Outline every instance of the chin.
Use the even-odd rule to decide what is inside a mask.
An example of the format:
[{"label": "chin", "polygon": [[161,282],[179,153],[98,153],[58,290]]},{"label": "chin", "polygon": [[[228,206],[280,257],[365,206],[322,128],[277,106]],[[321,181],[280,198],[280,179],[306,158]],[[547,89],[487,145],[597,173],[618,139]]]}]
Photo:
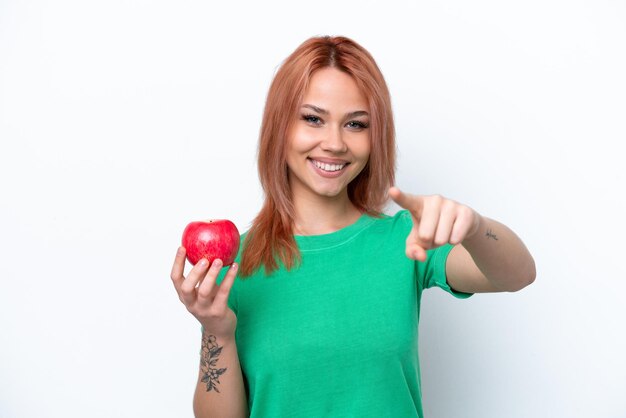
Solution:
[{"label": "chin", "polygon": [[326,197],[333,198],[338,196],[343,193],[340,192],[342,191],[330,191],[326,192],[318,193],[319,194]]},{"label": "chin", "polygon": [[315,194],[320,196],[329,197],[335,197],[341,194],[341,190],[332,190],[316,188],[311,188],[310,190]]}]

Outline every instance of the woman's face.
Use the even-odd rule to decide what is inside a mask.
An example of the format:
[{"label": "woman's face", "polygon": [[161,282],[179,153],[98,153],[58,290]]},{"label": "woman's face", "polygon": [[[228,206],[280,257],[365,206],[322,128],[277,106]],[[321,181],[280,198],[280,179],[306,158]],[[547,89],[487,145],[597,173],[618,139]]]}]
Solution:
[{"label": "woman's face", "polygon": [[367,163],[370,152],[370,138],[368,102],[350,75],[331,67],[318,70],[313,74],[301,105],[297,113],[297,118],[288,138],[287,151],[287,162],[290,176],[289,181],[294,198],[315,195],[319,196],[334,197],[347,192],[347,186],[361,171]]}]

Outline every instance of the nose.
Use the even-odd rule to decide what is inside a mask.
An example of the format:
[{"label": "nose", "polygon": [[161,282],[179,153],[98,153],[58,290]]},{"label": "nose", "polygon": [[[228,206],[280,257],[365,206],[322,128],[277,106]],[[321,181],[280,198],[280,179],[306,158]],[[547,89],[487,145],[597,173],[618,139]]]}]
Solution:
[{"label": "nose", "polygon": [[320,145],[321,149],[333,153],[343,153],[347,151],[347,144],[343,141],[341,128],[333,128],[329,129]]}]

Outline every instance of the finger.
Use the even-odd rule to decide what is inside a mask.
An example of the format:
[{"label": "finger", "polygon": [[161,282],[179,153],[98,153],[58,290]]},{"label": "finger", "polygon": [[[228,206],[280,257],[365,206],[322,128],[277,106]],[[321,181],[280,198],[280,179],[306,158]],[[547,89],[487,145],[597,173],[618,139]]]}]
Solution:
[{"label": "finger", "polygon": [[406,254],[409,259],[424,261],[426,254],[424,247],[420,243],[419,239],[417,235],[417,230],[414,226],[409,234],[406,240]]},{"label": "finger", "polygon": [[236,276],[237,275],[238,267],[238,263],[233,263],[226,274],[212,303],[219,309],[226,309],[227,305],[228,298]]},{"label": "finger", "polygon": [[391,198],[400,206],[413,212],[416,217],[419,217],[422,209],[423,204],[423,199],[417,196],[410,195],[403,192],[398,188],[394,186],[390,188],[388,193]]},{"label": "finger", "polygon": [[406,248],[406,254],[408,258],[415,260],[422,261],[422,262],[426,261],[427,255],[426,251],[423,247],[418,245],[414,243],[410,244],[408,244]]},{"label": "finger", "polygon": [[177,292],[180,293],[180,288],[182,284],[185,279],[183,275],[184,271],[186,250],[184,247],[179,247],[176,254],[170,277],[172,281]]},{"label": "finger", "polygon": [[440,196],[432,196],[425,200],[421,218],[420,220],[417,234],[421,244],[427,249],[432,248],[436,230],[439,223],[441,212],[441,208],[443,200]]},{"label": "finger", "polygon": [[181,297],[186,305],[188,305],[195,302],[197,296],[196,293],[196,286],[200,280],[205,275],[208,268],[208,261],[203,257],[192,269],[189,273],[187,277],[184,281],[181,286]]},{"label": "finger", "polygon": [[443,205],[440,216],[439,222],[437,226],[433,243],[437,247],[442,246],[450,241],[454,224],[456,219],[457,214],[455,206],[452,202],[448,202]]},{"label": "finger", "polygon": [[473,225],[474,219],[474,214],[472,210],[466,207],[463,207],[459,209],[452,231],[450,239],[450,243],[455,245],[461,243],[465,238]]},{"label": "finger", "polygon": [[206,306],[210,305],[214,297],[214,291],[217,287],[215,283],[218,276],[223,265],[223,261],[219,259],[215,259],[198,287],[198,303],[201,305]]}]

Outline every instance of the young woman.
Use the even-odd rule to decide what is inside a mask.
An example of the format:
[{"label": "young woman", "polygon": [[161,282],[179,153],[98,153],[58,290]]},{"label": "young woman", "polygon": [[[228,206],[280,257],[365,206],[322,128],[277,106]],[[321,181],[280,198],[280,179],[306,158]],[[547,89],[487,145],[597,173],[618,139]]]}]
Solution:
[{"label": "young woman", "polygon": [[[417,339],[421,291],[436,286],[461,299],[477,292],[518,291],[535,279],[535,263],[523,243],[508,227],[446,197],[409,195],[394,187],[395,153],[394,127],[389,93],[383,77],[370,53],[346,37],[318,37],[307,40],[292,53],[277,72],[269,91],[260,135],[258,166],[266,202],[243,239],[242,249],[232,267],[222,269],[221,261],[197,263],[184,278],[185,248],[178,249],[171,276],[181,301],[200,322],[203,330],[200,370],[194,400],[196,417],[422,417]],[[390,197],[403,209],[391,217],[382,212]]]}]

